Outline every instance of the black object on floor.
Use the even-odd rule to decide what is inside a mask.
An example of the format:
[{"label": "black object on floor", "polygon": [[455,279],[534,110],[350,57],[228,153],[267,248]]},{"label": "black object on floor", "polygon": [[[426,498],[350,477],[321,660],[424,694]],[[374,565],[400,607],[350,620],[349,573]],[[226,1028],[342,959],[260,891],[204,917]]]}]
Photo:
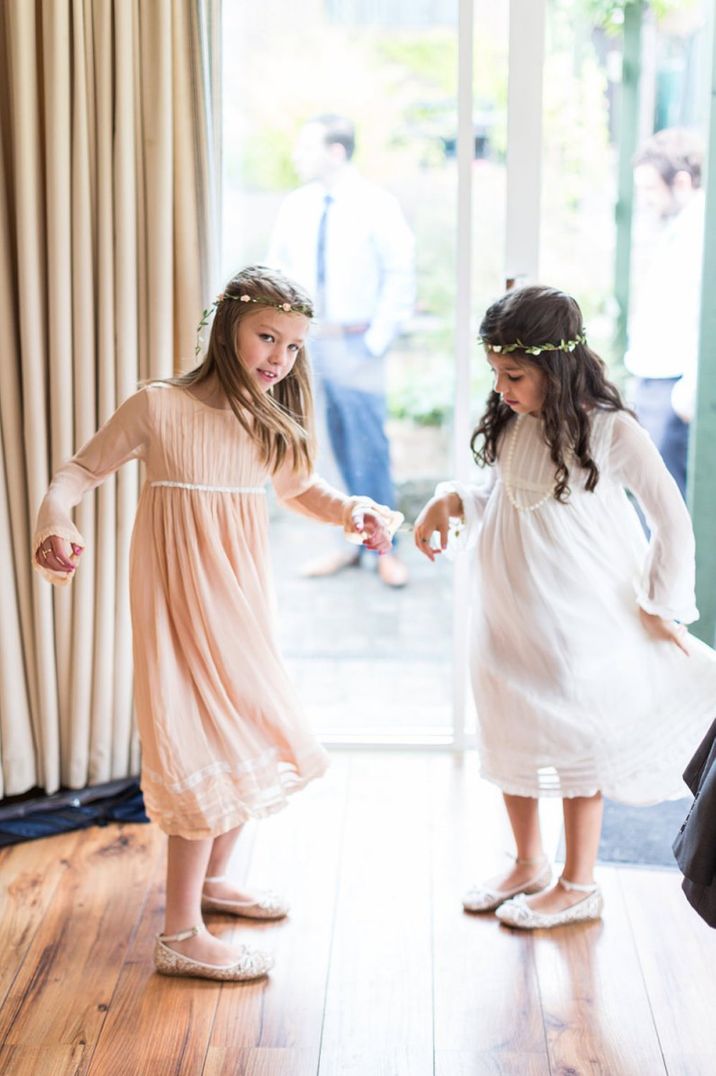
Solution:
[{"label": "black object on floor", "polygon": [[[604,818],[598,857],[600,863],[648,866],[677,869],[672,848],[673,841],[691,806],[692,798],[689,796],[647,807],[636,807],[620,804],[608,799],[604,800]],[[564,862],[564,833],[556,857]]]},{"label": "black object on floor", "polygon": [[150,821],[145,812],[143,798],[138,781],[132,777],[78,790],[64,790],[48,796],[39,791],[36,796],[24,796],[0,801],[0,847],[98,825],[105,825],[113,821],[121,822],[146,823]]}]

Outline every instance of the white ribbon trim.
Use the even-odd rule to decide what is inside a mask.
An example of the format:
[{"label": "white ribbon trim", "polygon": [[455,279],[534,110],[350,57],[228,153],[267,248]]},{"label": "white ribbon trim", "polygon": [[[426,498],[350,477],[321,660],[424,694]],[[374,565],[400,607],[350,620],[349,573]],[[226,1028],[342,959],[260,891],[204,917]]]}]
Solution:
[{"label": "white ribbon trim", "polygon": [[252,487],[248,486],[235,487],[225,486],[216,486],[205,484],[196,484],[165,480],[159,480],[148,483],[152,487],[163,487],[223,493],[264,494],[266,493],[265,487],[257,486]]}]

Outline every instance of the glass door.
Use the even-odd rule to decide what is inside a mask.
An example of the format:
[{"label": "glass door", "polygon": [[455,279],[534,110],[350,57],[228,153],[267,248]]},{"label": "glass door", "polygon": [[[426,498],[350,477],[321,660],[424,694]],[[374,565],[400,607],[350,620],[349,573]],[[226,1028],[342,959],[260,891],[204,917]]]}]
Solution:
[{"label": "glass door", "polygon": [[[414,239],[415,296],[383,354],[374,355],[385,377],[346,385],[373,396],[378,415],[383,405],[395,502],[409,525],[439,480],[469,473],[468,443],[471,428],[490,383],[476,350],[473,314],[502,289],[504,215],[508,0],[439,1],[416,6],[393,0],[376,5],[366,0],[309,0],[293,6],[270,0],[262,5],[224,5],[223,278],[248,262],[269,262],[283,218],[288,217],[289,241],[306,243],[305,263],[316,263],[321,214],[314,215],[312,230],[293,206],[322,179],[306,163],[306,142],[315,155],[316,122],[331,117],[349,121],[355,132],[355,150],[345,170],[366,192],[370,208],[355,204],[374,243],[381,247],[398,214]],[[333,531],[273,505],[271,530],[282,650],[290,672],[323,740],[348,744],[461,745],[470,723],[466,677],[467,568],[440,561],[433,565],[416,551],[408,525],[399,535],[396,557],[408,575],[403,587],[382,578],[375,557],[327,574],[310,574],[316,564],[346,552]],[[348,236],[357,246],[345,254],[365,267],[352,281],[345,263],[326,272],[343,275],[342,302],[323,312],[328,327],[312,346],[324,363],[316,372],[320,446],[319,471],[330,482],[345,486],[346,467],[332,412],[332,377],[345,356],[370,343],[369,327],[381,318],[360,305],[371,268],[364,244]],[[390,273],[390,243],[375,273]],[[370,218],[386,210],[383,234]],[[360,441],[362,425],[349,433]]]}]

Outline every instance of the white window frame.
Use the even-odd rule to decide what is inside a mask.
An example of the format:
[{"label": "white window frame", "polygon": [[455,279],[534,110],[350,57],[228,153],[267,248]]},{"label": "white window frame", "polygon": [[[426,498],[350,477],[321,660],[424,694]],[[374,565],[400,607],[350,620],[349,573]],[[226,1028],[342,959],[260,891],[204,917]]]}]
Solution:
[{"label": "white window frame", "polygon": [[[528,283],[538,278],[540,233],[542,132],[542,90],[547,0],[510,0],[509,15],[507,148],[505,234],[505,282]],[[473,93],[474,37],[474,0],[458,0],[458,102],[456,240],[455,383],[453,433],[454,476],[460,481],[469,481],[472,469],[469,451],[470,425],[470,366],[474,358],[476,323],[472,300],[474,120]],[[452,724],[444,733],[416,732],[379,740],[372,734],[323,737],[325,743],[333,747],[388,749],[445,749],[459,753],[474,745],[475,737],[465,729],[468,711],[468,669],[469,565],[466,556],[454,561],[452,652]]]},{"label": "white window frame", "polygon": [[[528,283],[538,279],[540,239],[542,131],[542,94],[547,0],[510,0],[509,17],[507,148],[505,234],[505,286]],[[469,481],[472,467],[469,451],[470,425],[470,367],[474,357],[476,327],[472,299],[474,120],[473,112],[474,0],[458,0],[458,101],[456,245],[455,375],[453,437],[454,476],[460,481]],[[396,749],[445,749],[458,753],[475,745],[475,736],[466,730],[468,710],[468,675],[469,563],[463,556],[454,562],[453,591],[452,676],[452,727],[443,734],[418,734],[379,742],[372,735],[325,739],[333,747]]]}]

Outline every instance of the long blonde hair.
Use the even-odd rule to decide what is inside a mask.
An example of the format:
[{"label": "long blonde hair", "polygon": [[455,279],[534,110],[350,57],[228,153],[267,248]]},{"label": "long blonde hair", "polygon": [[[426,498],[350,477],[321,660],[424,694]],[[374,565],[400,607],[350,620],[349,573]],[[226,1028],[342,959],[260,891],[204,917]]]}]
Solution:
[{"label": "long blonde hair", "polygon": [[313,395],[306,347],[300,348],[290,374],[266,392],[261,392],[246,369],[237,350],[238,330],[241,320],[261,307],[283,309],[285,305],[311,319],[314,307],[308,294],[278,271],[254,264],[243,269],[230,280],[221,296],[215,302],[215,314],[205,357],[197,367],[182,375],[167,379],[167,383],[183,388],[200,384],[213,376],[217,378],[240,425],[258,442],[262,461],[273,473],[288,459],[296,472],[311,472],[315,456]]}]

